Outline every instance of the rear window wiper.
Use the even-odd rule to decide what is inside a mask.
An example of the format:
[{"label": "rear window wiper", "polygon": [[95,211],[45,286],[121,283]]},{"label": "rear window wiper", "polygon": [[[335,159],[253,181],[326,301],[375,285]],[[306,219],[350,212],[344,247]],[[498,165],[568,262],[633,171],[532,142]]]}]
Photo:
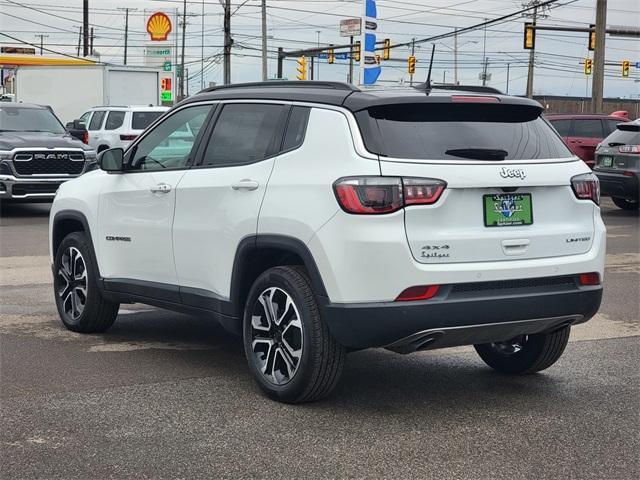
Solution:
[{"label": "rear window wiper", "polygon": [[502,149],[482,148],[461,148],[459,149],[452,149],[445,151],[445,154],[458,157],[481,160],[504,160],[508,156],[508,152]]}]

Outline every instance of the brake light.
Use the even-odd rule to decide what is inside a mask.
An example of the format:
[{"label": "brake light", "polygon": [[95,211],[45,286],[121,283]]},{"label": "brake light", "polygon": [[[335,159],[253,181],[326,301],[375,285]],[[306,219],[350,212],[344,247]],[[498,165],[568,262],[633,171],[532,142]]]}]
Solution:
[{"label": "brake light", "polygon": [[497,97],[487,96],[463,95],[453,95],[451,98],[452,102],[469,103],[499,103],[499,99]]},{"label": "brake light", "polygon": [[125,141],[132,141],[136,139],[138,135],[128,134],[121,134],[120,136],[120,140]]},{"label": "brake light", "polygon": [[589,286],[600,285],[600,277],[599,273],[595,272],[591,272],[587,273],[579,274],[579,283],[584,286]]},{"label": "brake light", "polygon": [[631,171],[624,171],[623,174],[623,176],[632,177],[636,176],[635,175],[635,173]]},{"label": "brake light", "polygon": [[89,141],[89,135],[87,131],[86,130],[83,134],[82,141],[83,143],[88,145]]},{"label": "brake light", "polygon": [[362,214],[378,214],[391,213],[410,205],[426,205],[436,203],[446,187],[446,182],[438,179],[422,178],[412,178],[369,176],[361,177],[345,177],[338,180],[334,183],[334,190],[339,204],[347,213]]},{"label": "brake light", "polygon": [[592,200],[595,204],[599,205],[600,197],[600,189],[598,177],[591,173],[588,173],[575,176],[571,178],[571,183],[574,193],[578,199],[585,200]]},{"label": "brake light", "polygon": [[629,153],[640,154],[640,145],[624,145],[619,147],[618,149],[620,153]]},{"label": "brake light", "polygon": [[416,286],[410,287],[406,289],[397,297],[395,301],[411,301],[426,300],[434,297],[438,293],[440,286],[438,285],[429,285],[425,286]]}]

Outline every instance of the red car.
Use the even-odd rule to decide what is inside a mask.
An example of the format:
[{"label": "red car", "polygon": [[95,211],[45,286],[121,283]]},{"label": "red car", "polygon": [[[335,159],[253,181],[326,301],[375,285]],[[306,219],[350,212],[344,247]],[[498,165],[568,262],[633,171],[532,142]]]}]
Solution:
[{"label": "red car", "polygon": [[618,116],[595,114],[588,114],[584,115],[578,114],[551,114],[545,116],[558,132],[572,152],[590,166],[592,169],[594,165],[594,153],[598,144],[606,137],[615,130],[618,123],[625,122],[622,118]]}]

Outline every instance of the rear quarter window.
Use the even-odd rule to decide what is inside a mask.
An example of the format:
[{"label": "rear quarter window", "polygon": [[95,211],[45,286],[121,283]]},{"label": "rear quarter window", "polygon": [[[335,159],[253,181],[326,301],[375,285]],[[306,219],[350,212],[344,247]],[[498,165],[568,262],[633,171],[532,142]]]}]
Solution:
[{"label": "rear quarter window", "polygon": [[132,130],[144,130],[159,117],[165,113],[162,111],[137,111],[132,113]]},{"label": "rear quarter window", "polygon": [[367,115],[370,124],[361,129],[368,149],[372,152],[395,158],[425,160],[472,160],[475,158],[460,156],[460,150],[506,152],[504,160],[569,158],[573,156],[548,123],[539,116],[540,110],[534,107],[516,105],[427,103],[382,106],[369,108],[366,113],[360,112],[356,116],[360,124]]}]

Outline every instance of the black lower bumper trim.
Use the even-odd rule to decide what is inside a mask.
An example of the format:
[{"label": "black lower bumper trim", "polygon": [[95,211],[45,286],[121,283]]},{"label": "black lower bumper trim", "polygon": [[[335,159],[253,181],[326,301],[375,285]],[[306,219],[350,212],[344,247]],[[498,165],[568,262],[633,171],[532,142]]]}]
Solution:
[{"label": "black lower bumper trim", "polygon": [[[556,292],[532,293],[519,292],[515,295],[492,295],[435,299],[426,301],[355,304],[325,304],[321,307],[326,321],[333,336],[346,347],[356,349],[387,346],[420,332],[458,327],[466,330],[471,334],[459,336],[460,340],[451,344],[451,340],[439,343],[443,346],[483,343],[487,341],[487,329],[492,328],[492,336],[511,335],[505,338],[493,338],[492,341],[507,340],[521,334],[536,333],[536,329],[549,320],[558,319],[558,325],[564,322],[574,324],[589,320],[597,311],[601,303],[602,287],[586,287],[564,288]],[[504,323],[505,329],[495,328]]]},{"label": "black lower bumper trim", "polygon": [[637,176],[626,176],[621,173],[610,173],[597,171],[596,174],[600,182],[601,195],[606,196],[637,200],[640,195],[640,184]]}]

